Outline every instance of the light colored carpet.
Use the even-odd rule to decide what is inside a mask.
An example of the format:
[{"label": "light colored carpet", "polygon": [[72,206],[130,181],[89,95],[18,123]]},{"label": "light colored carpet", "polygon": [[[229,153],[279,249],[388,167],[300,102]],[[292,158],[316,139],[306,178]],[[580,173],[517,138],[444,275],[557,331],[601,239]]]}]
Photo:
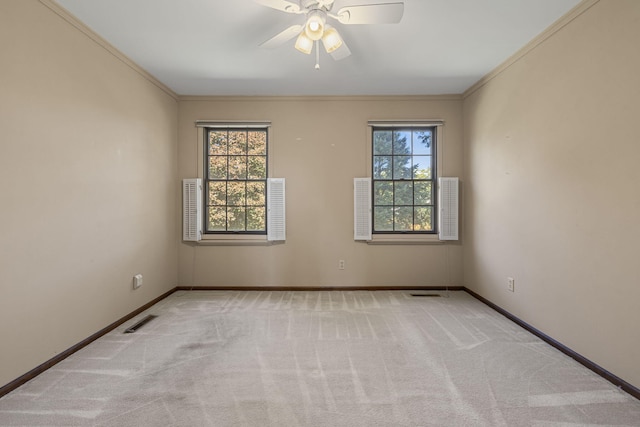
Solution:
[{"label": "light colored carpet", "polygon": [[[463,292],[451,292],[449,297],[413,297],[405,291],[284,292],[178,291],[130,322],[108,334],[0,400],[0,426],[10,426],[284,426],[640,426],[640,402]],[[133,334],[123,334],[124,329],[149,313],[159,316]]]}]

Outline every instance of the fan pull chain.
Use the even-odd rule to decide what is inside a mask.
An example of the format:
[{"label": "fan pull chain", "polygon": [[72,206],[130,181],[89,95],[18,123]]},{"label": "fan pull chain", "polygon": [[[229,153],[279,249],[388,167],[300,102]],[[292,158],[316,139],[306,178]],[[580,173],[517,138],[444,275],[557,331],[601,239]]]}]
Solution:
[{"label": "fan pull chain", "polygon": [[316,60],[315,69],[318,70],[320,69],[319,60],[319,40],[316,40],[315,42]]}]

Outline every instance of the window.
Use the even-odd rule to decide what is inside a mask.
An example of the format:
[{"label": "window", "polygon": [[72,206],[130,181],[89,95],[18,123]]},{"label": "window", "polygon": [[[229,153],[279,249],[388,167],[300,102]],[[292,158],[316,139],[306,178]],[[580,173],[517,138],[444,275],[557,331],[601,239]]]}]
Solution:
[{"label": "window", "polygon": [[205,144],[205,186],[204,190],[205,220],[205,234],[267,234],[267,149],[268,135],[266,127],[234,128],[204,128]]},{"label": "window", "polygon": [[374,126],[372,138],[372,157],[373,233],[413,233],[436,234],[436,194],[437,184],[436,161],[436,126],[414,127],[382,127]]}]

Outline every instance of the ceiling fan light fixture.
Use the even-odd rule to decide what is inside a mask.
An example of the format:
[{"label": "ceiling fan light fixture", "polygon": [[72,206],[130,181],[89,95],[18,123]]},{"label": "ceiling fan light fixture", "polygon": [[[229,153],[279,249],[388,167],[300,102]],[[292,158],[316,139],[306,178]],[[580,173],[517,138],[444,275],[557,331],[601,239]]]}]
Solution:
[{"label": "ceiling fan light fixture", "polygon": [[305,26],[305,32],[308,38],[315,41],[321,39],[324,33],[324,30],[326,18],[326,14],[321,11],[317,9],[309,12]]},{"label": "ceiling fan light fixture", "polygon": [[336,29],[332,27],[327,27],[322,38],[323,44],[327,53],[332,53],[343,45],[343,41],[340,35]]},{"label": "ceiling fan light fixture", "polygon": [[313,46],[313,40],[308,37],[304,31],[302,32],[301,32],[297,39],[295,44],[295,48],[299,51],[306,54],[310,54],[312,50]]}]

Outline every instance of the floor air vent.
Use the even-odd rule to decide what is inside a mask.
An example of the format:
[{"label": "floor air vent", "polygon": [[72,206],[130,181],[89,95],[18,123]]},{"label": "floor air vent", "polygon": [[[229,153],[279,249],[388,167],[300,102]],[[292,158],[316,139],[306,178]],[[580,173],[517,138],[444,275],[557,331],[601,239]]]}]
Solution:
[{"label": "floor air vent", "polygon": [[413,297],[440,297],[440,295],[438,294],[409,294]]},{"label": "floor air vent", "polygon": [[133,333],[150,321],[157,317],[156,315],[148,315],[124,331],[124,333]]}]

